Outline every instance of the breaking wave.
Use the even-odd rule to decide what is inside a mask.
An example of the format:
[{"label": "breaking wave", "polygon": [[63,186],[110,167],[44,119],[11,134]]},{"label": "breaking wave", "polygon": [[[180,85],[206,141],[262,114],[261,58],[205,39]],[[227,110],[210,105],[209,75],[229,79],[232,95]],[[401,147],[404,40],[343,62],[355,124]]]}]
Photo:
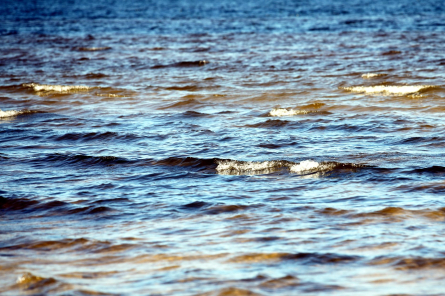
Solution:
[{"label": "breaking wave", "polygon": [[23,114],[23,111],[14,110],[4,111],[3,112],[0,108],[0,118],[2,118],[13,117],[18,115]]},{"label": "breaking wave", "polygon": [[30,88],[37,92],[49,92],[66,93],[70,93],[82,91],[87,91],[94,88],[95,87],[91,87],[80,85],[56,85],[44,84],[31,83],[27,84],[23,84],[22,86]]},{"label": "breaking wave", "polygon": [[287,116],[292,116],[302,114],[306,114],[310,113],[310,111],[304,110],[286,109],[284,108],[276,108],[278,109],[274,109],[269,112],[269,115],[274,117]]},{"label": "breaking wave", "polygon": [[361,75],[361,77],[364,79],[376,78],[377,77],[387,76],[387,74],[379,73],[366,73]]},{"label": "breaking wave", "polygon": [[344,90],[357,93],[374,94],[379,94],[395,96],[400,96],[417,94],[420,91],[432,88],[436,88],[438,86],[430,85],[406,85],[402,86],[380,85],[375,86],[362,86],[342,87]]},{"label": "breaking wave", "polygon": [[37,111],[23,110],[14,110],[2,111],[0,108],[0,119],[7,118],[9,118],[17,116],[24,114],[38,113]]},{"label": "breaking wave", "polygon": [[321,174],[338,169],[354,169],[364,167],[364,165],[358,164],[346,164],[335,162],[317,162],[313,160],[305,160],[298,163],[283,160],[258,162],[252,161],[222,160],[216,160],[217,164],[216,170],[219,174],[236,175],[263,174],[267,174],[282,171],[288,171],[292,173],[296,173],[301,175],[305,175],[317,173]]}]

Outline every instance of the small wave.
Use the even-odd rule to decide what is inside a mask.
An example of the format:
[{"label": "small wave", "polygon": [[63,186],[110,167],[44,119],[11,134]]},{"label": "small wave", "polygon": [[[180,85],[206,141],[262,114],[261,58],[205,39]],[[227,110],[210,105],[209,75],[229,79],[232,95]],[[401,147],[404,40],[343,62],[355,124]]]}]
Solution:
[{"label": "small wave", "polygon": [[76,164],[89,165],[103,165],[108,166],[116,164],[125,164],[132,163],[132,161],[127,159],[113,156],[92,156],[80,154],[51,154],[42,159],[38,159],[37,161],[48,162],[48,161],[55,162],[60,162],[63,164],[72,165]]},{"label": "small wave", "polygon": [[110,76],[102,73],[89,73],[83,76],[88,79],[99,79],[108,77]]},{"label": "small wave", "polygon": [[77,50],[82,51],[102,51],[109,50],[112,48],[110,47],[81,47],[77,48]]},{"label": "small wave", "polygon": [[277,108],[279,109],[274,109],[269,112],[269,115],[272,116],[276,117],[285,116],[292,116],[302,114],[306,114],[310,113],[310,111],[304,110],[287,109],[283,108]]},{"label": "small wave", "polygon": [[358,93],[373,94],[379,94],[395,96],[400,96],[417,94],[418,92],[423,90],[432,88],[436,88],[438,86],[430,85],[406,85],[402,86],[380,85],[375,86],[361,86],[343,87],[344,90]]},{"label": "small wave", "polygon": [[336,163],[329,163],[321,164],[315,161],[311,160],[307,160],[303,161],[298,164],[293,165],[290,167],[290,171],[293,172],[297,173],[302,174],[314,171],[322,171],[331,170],[335,167]]},{"label": "small wave", "polygon": [[397,270],[431,270],[438,269],[443,270],[445,267],[445,258],[441,257],[389,257],[381,256],[374,259],[369,262],[370,265],[389,265],[393,267]]},{"label": "small wave", "polygon": [[154,69],[164,68],[173,67],[177,67],[181,68],[186,67],[186,68],[191,67],[199,67],[204,66],[210,62],[206,60],[199,60],[197,61],[184,61],[166,65],[156,65],[151,68]]},{"label": "small wave", "polygon": [[120,98],[131,97],[131,95],[126,95],[112,94],[108,94],[96,93],[95,95],[100,97],[113,98]]},{"label": "small wave", "polygon": [[234,258],[230,259],[230,262],[237,263],[261,263],[273,261],[300,261],[304,264],[343,264],[352,263],[362,259],[360,256],[346,255],[342,254],[330,253],[248,253],[246,254],[237,256]]},{"label": "small wave", "polygon": [[193,168],[199,170],[206,170],[210,169],[212,170],[216,167],[215,160],[213,159],[202,159],[191,157],[187,157],[183,158],[179,157],[170,157],[165,159],[154,161],[151,162],[152,165],[173,166],[186,167]]},{"label": "small wave", "polygon": [[160,109],[160,110],[172,108],[187,108],[194,107],[204,104],[194,99],[188,99],[188,100],[177,102],[167,106],[158,108]]},{"label": "small wave", "polygon": [[14,110],[4,111],[3,112],[0,108],[0,118],[2,118],[13,117],[18,115],[23,114],[23,111]]},{"label": "small wave", "polygon": [[94,88],[95,87],[91,87],[80,85],[54,85],[44,84],[31,83],[27,84],[24,84],[21,86],[31,88],[35,91],[38,92],[51,92],[66,93],[70,93],[82,91],[87,91]]},{"label": "small wave", "polygon": [[385,76],[388,74],[376,73],[365,73],[367,74],[362,74],[361,77],[365,79],[367,79],[379,77]]},{"label": "small wave", "polygon": [[283,168],[288,168],[290,163],[286,161],[267,161],[261,162],[229,160],[220,160],[216,162],[218,165],[216,168],[217,172],[221,174],[243,175],[246,174],[263,174],[272,173],[278,171]]},{"label": "small wave", "polygon": [[123,140],[127,141],[131,140],[135,140],[139,138],[137,135],[131,134],[119,134],[115,132],[111,132],[101,132],[79,133],[67,133],[60,136],[55,136],[51,138],[57,141],[81,141],[88,142],[86,141],[105,140]]},{"label": "small wave", "polygon": [[267,121],[254,124],[249,124],[244,126],[246,127],[255,128],[270,128],[283,127],[287,125],[292,124],[292,122],[290,121],[274,119],[274,120],[269,119]]},{"label": "small wave", "polygon": [[39,113],[38,111],[24,110],[14,110],[2,111],[0,108],[0,119],[5,118],[15,117],[21,115],[26,114]]},{"label": "small wave", "polygon": [[401,51],[393,50],[389,50],[391,51],[386,51],[381,54],[383,55],[397,55],[402,53]]},{"label": "small wave", "polygon": [[356,164],[347,164],[335,162],[321,162],[321,163],[311,160],[305,160],[298,163],[283,160],[258,162],[250,161],[224,160],[216,160],[217,164],[216,170],[219,174],[236,175],[263,174],[267,174],[285,170],[302,175],[318,173],[321,175],[326,172],[338,169],[345,169],[349,170],[364,167],[364,165]]}]

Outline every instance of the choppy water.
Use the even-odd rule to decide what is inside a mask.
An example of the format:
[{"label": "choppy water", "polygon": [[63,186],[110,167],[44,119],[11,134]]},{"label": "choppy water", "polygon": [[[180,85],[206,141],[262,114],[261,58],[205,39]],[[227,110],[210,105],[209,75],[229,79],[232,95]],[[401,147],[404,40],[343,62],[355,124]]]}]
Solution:
[{"label": "choppy water", "polygon": [[445,70],[445,11],[442,1],[287,1],[246,1],[135,1],[131,2],[77,1],[1,2],[0,41],[0,295],[271,295],[445,295],[445,206],[443,200],[445,189]]}]

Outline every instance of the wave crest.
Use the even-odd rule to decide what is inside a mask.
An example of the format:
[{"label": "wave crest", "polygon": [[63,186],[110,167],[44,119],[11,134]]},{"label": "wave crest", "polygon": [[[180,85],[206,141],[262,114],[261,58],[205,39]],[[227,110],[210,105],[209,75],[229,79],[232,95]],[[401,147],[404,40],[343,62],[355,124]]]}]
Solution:
[{"label": "wave crest", "polygon": [[313,160],[305,160],[298,163],[283,160],[273,161],[265,161],[261,162],[251,161],[223,160],[216,160],[217,165],[216,169],[217,173],[228,175],[239,175],[262,174],[268,174],[280,171],[287,171],[302,175],[308,175],[317,173],[317,176],[320,176],[327,172],[339,169],[345,169],[350,170],[363,167],[365,165],[357,164],[349,164],[334,162],[317,162]]},{"label": "wave crest", "polygon": [[0,119],[5,119],[9,118],[14,117],[25,114],[39,113],[41,113],[37,111],[25,110],[14,110],[2,111],[0,108]]},{"label": "wave crest", "polygon": [[44,84],[31,83],[27,84],[24,84],[21,86],[31,88],[35,91],[38,92],[49,92],[66,93],[70,93],[82,91],[87,91],[94,88],[95,87],[90,87],[82,85],[56,85]]},{"label": "wave crest", "polygon": [[23,113],[23,111],[18,110],[14,110],[2,111],[0,108],[0,118],[14,117],[15,116],[19,115]]},{"label": "wave crest", "polygon": [[377,94],[396,96],[412,95],[417,93],[423,90],[438,87],[434,85],[405,85],[401,86],[387,85],[377,85],[375,86],[362,86],[342,87],[344,90],[357,93],[361,93],[379,95]]},{"label": "wave crest", "polygon": [[292,116],[302,114],[306,114],[310,113],[310,111],[304,110],[286,109],[284,108],[279,108],[275,109],[272,109],[269,113],[269,115],[274,117],[287,116]]},{"label": "wave crest", "polygon": [[366,73],[361,75],[361,77],[364,79],[376,78],[377,77],[387,76],[387,74],[379,73]]}]

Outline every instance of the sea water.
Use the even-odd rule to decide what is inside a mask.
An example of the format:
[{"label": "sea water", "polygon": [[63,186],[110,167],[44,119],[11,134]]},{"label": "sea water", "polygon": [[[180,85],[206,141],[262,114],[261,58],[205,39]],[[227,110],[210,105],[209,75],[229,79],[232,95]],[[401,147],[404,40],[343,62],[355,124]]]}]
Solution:
[{"label": "sea water", "polygon": [[445,238],[445,135],[445,7],[441,1],[285,1],[273,0],[266,3],[251,0],[191,1],[3,1],[0,10],[0,289],[2,295],[445,295]]}]

